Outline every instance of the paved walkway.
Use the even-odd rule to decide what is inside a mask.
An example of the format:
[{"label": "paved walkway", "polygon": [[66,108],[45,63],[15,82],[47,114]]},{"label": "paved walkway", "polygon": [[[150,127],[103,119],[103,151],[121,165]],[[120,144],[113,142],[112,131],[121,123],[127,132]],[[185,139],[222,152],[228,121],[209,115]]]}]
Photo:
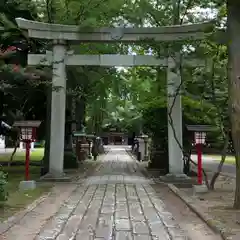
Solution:
[{"label": "paved walkway", "polygon": [[[175,221],[170,213],[166,211],[164,203],[157,197],[152,187],[150,186],[151,180],[145,178],[139,171],[138,166],[124,150],[116,146],[103,158],[102,163],[93,176],[90,176],[75,186],[69,194],[68,198],[60,204],[55,202],[57,198],[51,202],[51,206],[55,208],[55,212],[50,208],[39,206],[34,210],[25,215],[19,224],[15,225],[6,232],[2,239],[13,240],[77,240],[174,240],[181,240],[188,239]],[[52,211],[52,215],[46,220],[46,214]],[[41,223],[41,228],[37,229],[40,221]],[[58,197],[61,198],[61,194],[59,193]]]}]

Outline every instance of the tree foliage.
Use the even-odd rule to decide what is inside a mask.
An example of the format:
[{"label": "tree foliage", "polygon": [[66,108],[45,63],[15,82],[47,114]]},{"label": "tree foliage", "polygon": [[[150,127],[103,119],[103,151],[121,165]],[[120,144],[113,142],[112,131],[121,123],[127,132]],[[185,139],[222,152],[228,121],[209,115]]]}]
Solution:
[{"label": "tree foliage", "polygon": [[[216,24],[214,31],[226,29],[226,20],[228,12],[229,49],[218,39],[210,37],[204,41],[185,41],[180,43],[156,43],[152,41],[139,44],[112,44],[84,43],[68,47],[77,54],[111,54],[115,53],[126,54],[150,54],[157,57],[164,56],[177,49],[185,58],[197,58],[208,60],[205,68],[200,67],[192,68],[185,66],[181,68],[184,123],[209,124],[217,127],[217,131],[210,136],[217,143],[216,148],[220,149],[225,146],[225,140],[231,127],[229,116],[229,95],[231,104],[230,115],[231,115],[234,144],[237,156],[236,167],[239,169],[239,107],[238,58],[234,57],[238,48],[239,36],[237,23],[240,7],[238,1],[228,0],[226,6],[224,0],[202,0],[164,1],[140,0],[136,1],[126,0],[92,0],[88,1],[66,0],[39,0],[35,1],[27,0],[22,1],[16,0],[9,1],[5,0],[0,3],[0,21],[5,30],[1,37],[2,50],[5,50],[16,39],[27,41],[27,46],[31,46],[25,51],[41,52],[51,49],[51,41],[29,40],[25,33],[17,28],[15,22],[15,17],[24,17],[30,19],[53,23],[70,24],[78,24],[80,30],[85,28],[89,29],[102,26],[144,27],[149,26],[153,27],[176,24],[194,23],[211,19],[215,19]],[[76,103],[79,119],[74,119],[86,123],[88,131],[99,133],[109,126],[117,126],[125,131],[141,132],[143,130],[154,138],[164,139],[162,130],[167,131],[162,126],[167,124],[166,107],[166,69],[161,67],[155,68],[140,67],[126,68],[106,68],[81,66],[83,67],[68,67],[67,71],[68,83],[68,97],[73,98]],[[22,112],[25,117],[33,115],[43,116],[44,109],[38,110],[39,102],[43,102],[42,106],[46,107],[46,88],[52,84],[49,80],[51,76],[51,69],[43,69],[39,65],[39,71],[50,73],[47,78],[40,75],[40,81],[33,81],[32,77],[36,77],[35,71],[24,68],[22,72],[15,74],[3,60],[0,65],[1,71],[1,91],[5,91],[4,105],[8,112]],[[26,65],[26,52],[24,56],[16,61],[23,61],[21,65]],[[235,206],[240,206],[240,197],[238,197]],[[68,110],[72,110],[71,105]]]}]

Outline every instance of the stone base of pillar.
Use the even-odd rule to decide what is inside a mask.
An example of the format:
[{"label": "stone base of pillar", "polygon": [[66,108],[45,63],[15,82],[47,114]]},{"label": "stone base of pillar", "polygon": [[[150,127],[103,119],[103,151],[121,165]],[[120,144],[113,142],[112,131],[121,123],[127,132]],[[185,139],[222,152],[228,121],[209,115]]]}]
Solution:
[{"label": "stone base of pillar", "polygon": [[30,180],[26,181],[21,181],[19,184],[19,190],[22,191],[28,190],[32,190],[36,188],[36,182],[33,180]]},{"label": "stone base of pillar", "polygon": [[40,181],[53,182],[69,182],[71,181],[71,177],[68,176],[64,173],[58,174],[48,173],[44,175],[45,176],[40,177]]},{"label": "stone base of pillar", "polygon": [[182,185],[186,187],[192,187],[192,185],[196,182],[191,178],[189,177],[185,174],[167,174],[164,176],[160,176],[160,180],[162,180],[162,181],[167,183],[178,184]]},{"label": "stone base of pillar", "polygon": [[207,193],[208,192],[208,188],[207,188],[206,184],[201,184],[203,185],[193,185],[193,194],[198,194]]}]

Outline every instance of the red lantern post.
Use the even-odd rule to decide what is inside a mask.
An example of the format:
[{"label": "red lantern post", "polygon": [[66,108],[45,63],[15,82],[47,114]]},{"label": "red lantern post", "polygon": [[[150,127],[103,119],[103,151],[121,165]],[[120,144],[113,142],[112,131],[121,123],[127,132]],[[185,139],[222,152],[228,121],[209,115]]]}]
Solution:
[{"label": "red lantern post", "polygon": [[34,142],[36,139],[36,129],[41,123],[41,121],[18,121],[13,124],[14,127],[19,127],[20,129],[21,134],[20,137],[23,142],[25,142],[26,146],[26,151],[25,170],[25,180],[28,181],[30,180],[29,172],[30,158],[30,152],[31,142]]},{"label": "red lantern post", "polygon": [[202,145],[204,145],[205,144],[206,134],[205,132],[195,132],[194,138],[195,136],[195,142],[197,153],[198,169],[198,184],[201,185],[202,185],[203,180],[202,171]]},{"label": "red lantern post", "polygon": [[198,167],[197,171],[198,177],[198,185],[202,185],[203,184],[203,180],[202,169],[203,171],[202,164],[202,152],[203,148],[202,147],[206,142],[206,133],[212,131],[214,131],[215,128],[209,125],[186,125],[188,131],[193,132],[194,132],[194,142],[196,147],[197,155],[197,163]]}]

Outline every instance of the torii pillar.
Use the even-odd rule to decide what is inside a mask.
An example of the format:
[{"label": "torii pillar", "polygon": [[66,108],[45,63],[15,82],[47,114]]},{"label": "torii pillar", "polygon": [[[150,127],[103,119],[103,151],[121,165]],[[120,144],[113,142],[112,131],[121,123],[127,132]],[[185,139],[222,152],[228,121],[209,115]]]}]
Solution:
[{"label": "torii pillar", "polygon": [[179,178],[180,177],[186,178],[185,174],[183,174],[183,169],[184,165],[183,160],[183,150],[182,152],[183,147],[182,124],[182,110],[181,89],[182,91],[181,84],[181,78],[179,66],[180,62],[179,56],[174,57],[168,57],[167,78],[167,96],[168,102],[167,100],[168,124],[168,143],[169,165],[169,173],[168,177]]},{"label": "torii pillar", "polygon": [[67,53],[66,42],[61,40],[53,40],[52,65],[53,73],[52,80],[52,84],[53,92],[52,90],[51,109],[51,117],[50,140],[50,150],[49,173],[50,177],[56,178],[63,177],[64,173],[63,171],[64,157],[65,128],[65,121],[66,99],[66,55]]}]

